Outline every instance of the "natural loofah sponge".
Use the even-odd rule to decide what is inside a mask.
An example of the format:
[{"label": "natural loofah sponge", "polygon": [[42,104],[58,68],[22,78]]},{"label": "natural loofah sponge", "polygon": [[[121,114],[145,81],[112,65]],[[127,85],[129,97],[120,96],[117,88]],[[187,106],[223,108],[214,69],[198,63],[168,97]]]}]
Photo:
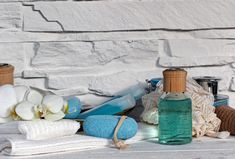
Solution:
[{"label": "natural loofah sponge", "polygon": [[220,118],[221,122],[220,131],[227,131],[231,133],[233,135],[235,135],[235,109],[232,108],[228,106],[219,106],[218,108],[217,106],[215,113],[216,113],[218,118]]}]

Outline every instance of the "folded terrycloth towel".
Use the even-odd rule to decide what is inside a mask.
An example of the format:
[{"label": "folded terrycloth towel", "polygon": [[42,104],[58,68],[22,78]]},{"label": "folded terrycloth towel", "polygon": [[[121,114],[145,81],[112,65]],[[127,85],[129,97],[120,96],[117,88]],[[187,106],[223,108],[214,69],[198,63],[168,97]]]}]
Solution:
[{"label": "folded terrycloth towel", "polygon": [[77,122],[72,120],[67,120],[63,119],[65,120],[55,121],[42,120],[26,121],[15,121],[3,124],[0,125],[0,134],[21,134],[28,140],[39,140],[51,138],[66,136],[73,135],[77,132],[80,127],[80,123]]},{"label": "folded terrycloth towel", "polygon": [[[82,135],[74,135],[57,138],[52,138],[52,139],[32,141],[33,140],[25,140],[25,136],[18,134],[10,134],[6,135],[2,134],[0,136],[0,152],[2,152],[2,154],[9,155],[19,156],[30,155],[42,154],[53,153],[63,152],[78,151],[83,151],[87,150],[103,148],[113,146],[111,140]],[[127,140],[127,144],[135,143],[144,140],[152,138],[155,138],[157,135],[155,126],[152,126],[140,125],[140,129],[137,134],[136,136],[131,139]]]},{"label": "folded terrycloth towel", "polygon": [[0,139],[0,151],[5,155],[10,155],[17,156],[28,155],[43,154],[60,152],[77,151],[82,151],[91,149],[102,148],[109,145],[108,140],[100,138],[91,137],[83,135],[74,135],[57,138],[55,138],[44,140],[36,140],[38,141],[26,140],[25,141],[24,136],[21,135],[11,134],[12,135],[1,136]]}]

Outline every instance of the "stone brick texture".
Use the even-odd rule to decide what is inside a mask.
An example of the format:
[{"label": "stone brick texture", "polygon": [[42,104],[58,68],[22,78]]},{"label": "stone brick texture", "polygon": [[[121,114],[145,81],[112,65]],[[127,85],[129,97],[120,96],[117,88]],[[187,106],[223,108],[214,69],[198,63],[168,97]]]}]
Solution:
[{"label": "stone brick texture", "polygon": [[107,100],[121,90],[139,82],[144,82],[147,78],[162,77],[162,71],[169,67],[181,67],[187,70],[189,76],[218,76],[224,79],[219,84],[219,92],[230,95],[230,103],[235,105],[235,64],[235,0],[229,0],[110,0],[88,1],[56,0],[0,0],[0,63],[11,63],[16,67],[15,74],[15,83],[30,85],[53,91],[60,95],[66,96],[75,95],[83,99],[85,104],[95,105]]}]

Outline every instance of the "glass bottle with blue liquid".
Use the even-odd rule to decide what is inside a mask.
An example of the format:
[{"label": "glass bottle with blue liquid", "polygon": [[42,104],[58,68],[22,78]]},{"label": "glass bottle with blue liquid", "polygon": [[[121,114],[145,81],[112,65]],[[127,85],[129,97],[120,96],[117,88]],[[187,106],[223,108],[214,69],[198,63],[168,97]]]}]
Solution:
[{"label": "glass bottle with blue liquid", "polygon": [[175,145],[186,144],[192,142],[192,103],[190,97],[187,96],[186,91],[186,79],[187,73],[185,70],[176,68],[178,69],[168,69],[163,72],[164,80],[163,78],[164,83],[163,92],[162,96],[158,99],[159,122],[158,128],[159,134],[159,144]]}]

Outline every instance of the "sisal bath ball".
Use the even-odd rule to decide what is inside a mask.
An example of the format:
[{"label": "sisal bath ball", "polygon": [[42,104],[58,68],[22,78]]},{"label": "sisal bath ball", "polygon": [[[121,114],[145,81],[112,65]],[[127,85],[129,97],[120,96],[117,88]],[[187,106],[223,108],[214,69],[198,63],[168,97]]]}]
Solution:
[{"label": "sisal bath ball", "polygon": [[215,112],[217,115],[217,116],[221,121],[220,131],[227,131],[231,133],[233,135],[235,135],[235,109],[232,108],[228,106],[220,106],[216,108]]}]

